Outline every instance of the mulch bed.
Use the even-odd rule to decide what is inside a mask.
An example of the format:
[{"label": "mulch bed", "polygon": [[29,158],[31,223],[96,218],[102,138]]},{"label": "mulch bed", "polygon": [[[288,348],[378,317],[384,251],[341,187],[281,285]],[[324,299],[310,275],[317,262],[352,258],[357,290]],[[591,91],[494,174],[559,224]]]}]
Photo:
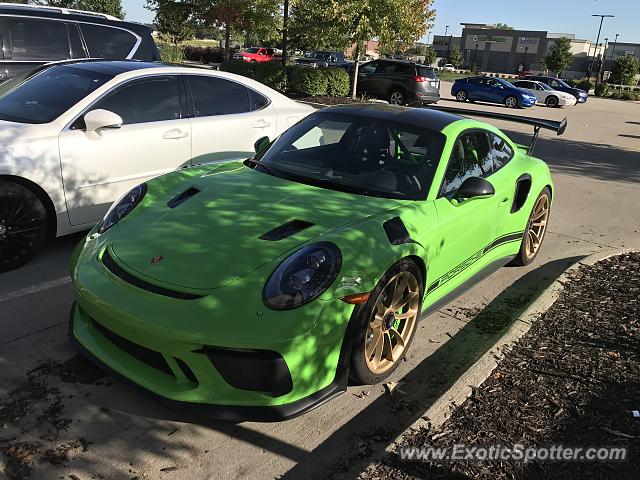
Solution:
[{"label": "mulch bed", "polygon": [[640,418],[634,418],[632,411],[640,409],[640,253],[630,253],[604,260],[593,266],[582,266],[574,274],[555,303],[507,354],[492,374],[467,401],[453,411],[451,416],[439,430],[423,428],[405,437],[400,447],[450,447],[456,444],[488,448],[492,445],[538,447],[561,445],[568,447],[624,447],[628,449],[627,460],[620,462],[518,462],[465,460],[460,462],[402,460],[396,455],[390,455],[370,467],[358,477],[364,479],[464,478],[483,479],[636,479],[640,478]]},{"label": "mulch bed", "polygon": [[312,96],[300,97],[291,95],[291,98],[295,100],[299,101],[322,104],[325,105],[353,104],[368,103],[371,101],[366,98],[358,97],[355,99],[348,97],[322,96]]}]

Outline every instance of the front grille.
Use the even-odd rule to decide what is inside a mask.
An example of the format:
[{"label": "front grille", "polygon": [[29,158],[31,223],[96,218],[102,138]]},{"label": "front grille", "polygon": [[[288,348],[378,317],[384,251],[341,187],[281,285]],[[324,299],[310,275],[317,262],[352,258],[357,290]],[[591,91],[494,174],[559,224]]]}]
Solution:
[{"label": "front grille", "polygon": [[187,300],[193,300],[203,298],[203,296],[194,294],[167,289],[147,282],[129,273],[119,266],[110,254],[108,248],[103,254],[102,261],[106,268],[113,274],[122,280],[136,287],[156,294],[178,299]]},{"label": "front grille", "polygon": [[161,353],[149,349],[124,338],[113,332],[94,320],[93,319],[92,324],[101,334],[119,348],[139,361],[148,365],[169,375],[175,376]]}]

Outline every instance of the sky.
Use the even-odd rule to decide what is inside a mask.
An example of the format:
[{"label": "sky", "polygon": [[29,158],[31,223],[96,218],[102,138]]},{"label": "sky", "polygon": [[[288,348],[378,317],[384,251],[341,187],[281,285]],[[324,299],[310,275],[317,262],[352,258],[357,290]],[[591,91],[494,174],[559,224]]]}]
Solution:
[{"label": "sky", "polygon": [[[449,25],[449,34],[460,35],[462,30],[461,22],[474,23],[505,23],[518,29],[541,30],[556,33],[574,33],[577,39],[596,40],[600,19],[590,16],[594,14],[613,14],[616,18],[605,18],[600,41],[607,37],[612,41],[616,33],[620,34],[618,41],[640,43],[640,33],[637,28],[640,0],[434,0],[433,6],[436,10],[435,22],[431,34],[441,35],[445,33],[445,26]],[[149,23],[153,20],[153,13],[144,8],[145,0],[122,0],[127,20]]]}]

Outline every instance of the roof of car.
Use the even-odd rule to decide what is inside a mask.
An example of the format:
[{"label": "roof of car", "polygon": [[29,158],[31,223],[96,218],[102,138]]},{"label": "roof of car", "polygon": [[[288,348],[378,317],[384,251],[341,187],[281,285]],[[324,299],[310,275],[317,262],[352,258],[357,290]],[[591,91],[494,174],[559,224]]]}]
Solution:
[{"label": "roof of car", "polygon": [[403,107],[379,103],[367,103],[369,104],[342,105],[329,107],[322,110],[324,112],[328,112],[343,113],[357,115],[364,115],[372,118],[393,121],[413,125],[432,130],[440,131],[453,122],[464,119],[464,117],[450,113],[427,108],[421,108]]},{"label": "roof of car", "polygon": [[88,71],[92,71],[114,75],[114,76],[125,72],[133,71],[143,69],[169,67],[173,65],[157,62],[151,62],[131,60],[105,60],[95,59],[97,60],[92,60],[76,62],[70,62],[66,65],[72,66],[74,68],[80,68]]}]

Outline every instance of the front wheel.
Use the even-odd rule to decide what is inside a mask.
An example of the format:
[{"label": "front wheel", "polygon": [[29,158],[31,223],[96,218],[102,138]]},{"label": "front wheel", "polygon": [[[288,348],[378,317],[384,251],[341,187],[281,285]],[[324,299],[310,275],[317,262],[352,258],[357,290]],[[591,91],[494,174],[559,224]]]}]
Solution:
[{"label": "front wheel", "polygon": [[421,308],[424,288],[420,270],[413,261],[404,259],[395,264],[380,280],[363,309],[354,320],[358,322],[359,328],[351,354],[350,377],[361,384],[376,384],[387,378],[398,366],[404,357],[412,342]]},{"label": "front wheel", "polygon": [[463,90],[461,90],[456,93],[456,100],[460,102],[463,102],[467,100],[468,98],[467,92]]},{"label": "front wheel", "polygon": [[515,96],[509,96],[505,98],[504,103],[507,108],[517,108],[518,106],[518,102]]},{"label": "front wheel", "polygon": [[0,272],[5,272],[17,268],[32,258],[44,244],[48,234],[46,209],[38,197],[29,189],[21,185],[12,182],[0,181]]},{"label": "front wheel", "polygon": [[545,102],[545,103],[547,107],[551,107],[554,108],[558,106],[559,102],[557,97],[553,96],[548,96]]},{"label": "front wheel", "polygon": [[536,200],[532,209],[524,234],[520,249],[516,257],[512,260],[511,264],[515,266],[524,266],[530,264],[534,260],[538,253],[546,232],[548,222],[550,213],[551,196],[549,188],[545,187]]}]

